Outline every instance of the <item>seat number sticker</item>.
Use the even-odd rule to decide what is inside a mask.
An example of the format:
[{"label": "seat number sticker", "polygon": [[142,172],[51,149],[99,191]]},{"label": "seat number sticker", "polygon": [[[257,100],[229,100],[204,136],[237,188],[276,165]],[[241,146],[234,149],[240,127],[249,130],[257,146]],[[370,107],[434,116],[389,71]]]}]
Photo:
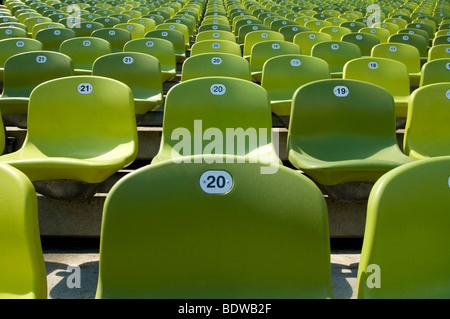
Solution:
[{"label": "seat number sticker", "polygon": [[225,94],[226,90],[226,89],[225,85],[221,84],[213,84],[210,88],[210,92],[214,95],[221,95]]},{"label": "seat number sticker", "polygon": [[93,89],[93,86],[89,83],[80,83],[77,87],[77,91],[81,94],[88,94],[92,93]]},{"label": "seat number sticker", "polygon": [[229,192],[233,186],[233,179],[231,175],[227,172],[222,170],[210,170],[203,173],[200,178],[200,186],[202,190],[206,193],[211,194],[225,194]]},{"label": "seat number sticker", "polygon": [[333,90],[334,95],[338,97],[346,97],[349,93],[349,89],[345,86],[336,86]]}]

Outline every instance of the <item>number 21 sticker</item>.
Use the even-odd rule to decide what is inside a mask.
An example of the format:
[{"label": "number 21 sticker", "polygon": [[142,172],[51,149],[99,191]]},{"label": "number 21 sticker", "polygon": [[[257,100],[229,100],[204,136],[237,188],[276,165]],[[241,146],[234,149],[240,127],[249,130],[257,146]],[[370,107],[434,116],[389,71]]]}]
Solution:
[{"label": "number 21 sticker", "polygon": [[233,185],[233,179],[231,175],[227,172],[222,170],[211,170],[204,172],[201,176],[199,181],[201,189],[206,193],[211,194],[224,194],[228,193],[231,189]]},{"label": "number 21 sticker", "polygon": [[77,89],[78,93],[83,94],[88,94],[92,93],[93,89],[93,86],[89,83],[80,83],[77,87]]}]

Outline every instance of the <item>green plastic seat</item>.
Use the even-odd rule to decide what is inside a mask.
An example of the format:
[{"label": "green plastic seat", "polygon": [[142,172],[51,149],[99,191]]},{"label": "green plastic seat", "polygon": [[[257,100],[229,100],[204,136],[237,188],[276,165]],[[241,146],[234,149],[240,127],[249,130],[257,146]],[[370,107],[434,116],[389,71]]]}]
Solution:
[{"label": "green plastic seat", "polygon": [[158,59],[148,54],[136,52],[116,52],[98,58],[94,63],[92,69],[92,75],[111,78],[119,81],[129,86],[133,92],[135,109],[136,114],[144,114],[148,111],[153,110],[162,105],[164,96],[161,73],[161,67]]},{"label": "green plastic seat", "polygon": [[136,23],[132,23],[126,22],[128,23],[120,23],[114,26],[113,28],[127,30],[131,34],[132,38],[133,39],[137,39],[144,38],[144,37],[146,33],[145,26],[141,24]]},{"label": "green plastic seat", "polygon": [[155,20],[148,18],[141,17],[137,18],[133,18],[128,21],[128,23],[135,23],[143,25],[145,30],[144,29],[144,34],[155,29],[156,25],[156,24]]},{"label": "green plastic seat", "polygon": [[419,87],[421,87],[430,84],[444,82],[450,82],[450,58],[444,58],[440,59],[436,59],[428,62],[423,65],[421,72],[422,72]]},{"label": "green plastic seat", "polygon": [[36,51],[44,49],[42,43],[37,40],[28,38],[9,38],[7,39],[0,40],[0,81],[3,82],[3,77],[4,67],[7,60],[12,56],[19,53],[31,51]]},{"label": "green plastic seat", "polygon": [[328,27],[324,27],[318,31],[321,31],[319,32],[330,34],[332,38],[333,41],[341,41],[342,37],[347,34],[351,33],[351,30],[347,28],[343,27],[335,26],[326,26]]},{"label": "green plastic seat", "polygon": [[222,30],[231,32],[232,30],[231,26],[229,25],[220,24],[208,23],[202,23],[198,29],[198,33],[200,33],[204,31],[213,30]]},{"label": "green plastic seat", "polygon": [[278,31],[279,32],[283,35],[286,41],[293,42],[294,37],[299,33],[306,31],[311,31],[310,29],[303,26],[295,25],[289,25],[281,27],[280,27]]},{"label": "green plastic seat", "polygon": [[185,25],[177,23],[168,23],[164,22],[164,23],[156,25],[155,30],[174,30],[178,31],[182,33],[184,37],[185,48],[187,49],[191,47],[189,31],[189,28]]},{"label": "green plastic seat", "polygon": [[233,33],[229,31],[219,30],[213,31],[215,30],[210,30],[208,31],[204,31],[198,34],[195,41],[197,42],[207,40],[227,40],[232,42],[236,42],[236,37]]},{"label": "green plastic seat", "polygon": [[434,38],[432,42],[432,44],[433,46],[441,44],[450,44],[450,36],[449,36],[443,35],[445,36],[439,36]]},{"label": "green plastic seat", "polygon": [[92,32],[91,37],[96,37],[101,38],[106,40],[110,43],[111,47],[111,52],[113,53],[118,52],[122,52],[124,46],[127,42],[132,40],[132,35],[128,30],[119,28],[115,28],[111,27],[112,28],[104,28],[98,29]]},{"label": "green plastic seat", "polygon": [[22,22],[27,28],[28,33],[31,37],[32,33],[32,30],[35,25],[44,22],[52,22],[52,20],[50,18],[41,16],[37,16],[33,17],[30,17],[26,19],[23,21]]},{"label": "green plastic seat", "polygon": [[450,134],[448,128],[448,122],[450,118],[450,112],[449,108],[450,104],[450,83],[445,82],[426,85],[414,91],[411,95],[403,143],[404,153],[413,158],[422,159],[432,157],[450,155],[450,144],[448,143]]},{"label": "green plastic seat", "polygon": [[434,32],[433,27],[427,24],[415,22],[413,22],[409,24],[408,23],[407,28],[418,29],[426,31],[431,39],[435,38],[434,37]]},{"label": "green plastic seat", "polygon": [[275,56],[290,54],[301,54],[299,46],[291,42],[285,41],[268,40],[257,43],[253,45],[250,56],[250,63],[252,79],[255,82],[261,82],[262,73],[264,64],[267,60]]},{"label": "green plastic seat", "polygon": [[365,182],[372,183],[388,171],[394,168],[415,160],[403,154],[397,143],[396,136],[396,123],[394,103],[392,95],[386,90],[376,85],[355,80],[335,79],[317,81],[300,87],[294,94],[290,119],[288,137],[288,157],[293,166],[301,170],[319,183],[325,185],[334,185],[349,182]]},{"label": "green plastic seat", "polygon": [[68,39],[74,38],[76,36],[75,32],[71,29],[65,28],[52,28],[50,29],[43,29],[37,32],[35,38],[42,43],[44,50],[53,51],[59,51],[61,43]]},{"label": "green plastic seat", "polygon": [[393,96],[394,100],[396,117],[406,117],[410,95],[410,86],[408,70],[404,64],[399,61],[385,58],[369,57],[363,57],[349,61],[344,67],[343,76],[344,79],[350,79],[362,81],[374,84],[384,88]]},{"label": "green plastic seat", "polygon": [[391,36],[397,33],[399,30],[400,29],[398,25],[394,23],[388,22],[384,22],[384,21],[382,22],[375,22],[372,26],[372,27],[376,27],[383,28],[388,30]]},{"label": "green plastic seat", "polygon": [[49,51],[34,51],[17,54],[8,59],[5,64],[3,90],[0,96],[0,107],[3,114],[27,114],[29,97],[33,89],[38,85],[46,81],[57,78],[69,76],[73,75],[74,70],[72,60],[68,56],[61,53]]},{"label": "green plastic seat", "polygon": [[184,81],[196,78],[210,76],[222,76],[233,77],[251,81],[251,74],[249,62],[245,59],[234,54],[224,53],[202,53],[190,57],[182,64],[181,81]]},{"label": "green plastic seat", "polygon": [[237,43],[226,40],[204,40],[202,41],[198,41],[193,44],[190,52],[190,56],[193,56],[204,53],[226,53],[235,55],[242,56],[241,48]]},{"label": "green plastic seat", "polygon": [[380,43],[387,43],[388,41],[389,36],[391,36],[390,32],[387,29],[379,27],[366,27],[362,28],[357,32],[362,33],[367,33],[372,34],[378,37],[380,41]]},{"label": "green plastic seat", "polygon": [[304,26],[310,29],[312,30],[310,31],[319,31],[323,28],[329,26],[331,26],[331,22],[326,21],[322,20],[310,20],[305,23]]},{"label": "green plastic seat", "polygon": [[27,37],[27,32],[21,28],[2,26],[4,27],[0,27],[0,40],[6,39],[9,38],[15,38],[19,37],[22,38]]},{"label": "green plastic seat", "polygon": [[362,57],[363,56],[369,56],[371,55],[371,51],[374,46],[381,43],[378,37],[372,34],[367,33],[363,33],[353,32],[348,34],[347,34],[342,37],[341,41],[345,42],[349,42],[355,44],[360,48]]},{"label": "green plastic seat", "polygon": [[423,36],[426,40],[427,44],[430,45],[432,44],[432,40],[430,40],[430,38],[427,32],[421,29],[406,28],[398,31],[398,33],[405,34],[403,33],[411,34],[415,34]]},{"label": "green plastic seat", "polygon": [[261,85],[267,92],[269,96],[272,112],[279,116],[289,116],[291,112],[292,99],[295,92],[302,85],[318,80],[330,78],[330,73],[328,63],[321,59],[309,56],[297,54],[288,54],[280,56],[276,56],[267,60],[263,67],[261,81]]},{"label": "green plastic seat", "polygon": [[409,44],[401,43],[381,43],[373,47],[371,55],[373,57],[381,57],[396,60],[401,62],[405,64],[407,68],[410,79],[410,87],[416,87],[420,84],[421,68],[421,61],[420,54],[419,50],[415,47]]},{"label": "green plastic seat", "polygon": [[421,62],[422,64],[426,62],[427,62],[428,56],[428,44],[426,39],[420,35],[416,34],[395,34],[391,36],[390,36],[388,40],[389,43],[403,43],[411,45],[415,47],[419,50]]},{"label": "green plastic seat", "polygon": [[351,30],[352,33],[357,32],[359,32],[359,30],[365,27],[367,27],[367,24],[357,21],[345,21],[347,22],[343,22],[339,25],[342,27],[345,27]]},{"label": "green plastic seat", "polygon": [[[266,91],[257,84],[242,79],[227,77],[203,77],[182,82],[171,88],[166,97],[163,124],[163,130],[159,152],[152,160],[152,164],[167,160],[181,159],[185,156],[204,154],[225,154],[238,156],[244,161],[259,161],[276,166],[281,162],[275,150],[271,135],[272,129],[272,120],[270,108],[270,102]],[[201,134],[206,134],[203,140]],[[244,142],[248,139],[248,143]]]},{"label": "green plastic seat", "polygon": [[270,27],[263,24],[247,24],[240,27],[237,34],[237,40],[236,42],[243,48],[245,40],[246,35],[251,32],[256,31],[267,30],[271,30]]},{"label": "green plastic seat", "polygon": [[144,38],[142,39],[138,39],[132,40],[128,42],[124,45],[123,52],[139,52],[154,56],[156,58],[159,60],[161,68],[161,78],[162,82],[166,82],[175,79],[177,75],[176,66],[176,59],[174,47],[171,41],[159,38]]},{"label": "green plastic seat", "polygon": [[311,51],[313,46],[318,43],[327,41],[331,41],[332,39],[331,35],[328,34],[315,31],[304,31],[294,36],[293,41],[293,43],[297,44],[300,48],[303,55],[311,55]]},{"label": "green plastic seat", "polygon": [[311,51],[311,56],[323,59],[329,64],[331,77],[334,78],[341,78],[342,76],[344,65],[349,61],[361,57],[361,51],[359,47],[355,44],[349,42],[333,41],[326,41],[315,44],[312,48]]},{"label": "green plastic seat", "polygon": [[76,35],[76,37],[89,37],[92,33],[94,31],[98,29],[104,28],[104,25],[98,22],[88,21],[81,21],[80,23],[71,28],[75,31]]},{"label": "green plastic seat", "polygon": [[174,45],[175,55],[177,63],[182,63],[186,58],[186,53],[187,49],[185,45],[184,35],[180,31],[176,30],[168,29],[163,29],[159,30],[154,30],[150,31],[145,34],[145,38],[159,38],[164,39],[169,41]]},{"label": "green plastic seat", "polygon": [[39,232],[38,209],[36,192],[31,182],[23,173],[8,165],[0,164],[0,238],[2,245],[0,252],[0,299],[47,299],[47,285],[46,270]]},{"label": "green plastic seat", "polygon": [[116,25],[121,23],[120,19],[114,17],[106,16],[104,17],[100,17],[93,20],[93,22],[101,23],[102,24],[104,28],[111,28],[115,26]]},{"label": "green plastic seat", "polygon": [[28,115],[28,130],[24,143],[18,151],[0,157],[0,162],[8,164],[20,170],[32,181],[55,180],[63,179],[81,181],[87,183],[98,183],[102,182],[119,170],[133,162],[137,154],[137,132],[133,96],[130,88],[119,81],[102,77],[80,75],[55,79],[42,83],[33,90],[30,96]]},{"label": "green plastic seat", "polygon": [[93,37],[77,37],[68,39],[61,43],[59,51],[69,56],[72,60],[74,65],[74,69],[75,75],[90,75],[92,71],[92,63],[99,57],[111,53],[111,44],[106,40],[101,38]]},{"label": "green plastic seat", "polygon": [[450,216],[448,212],[448,205],[450,201],[449,178],[450,156],[417,161],[392,170],[385,175],[374,185],[369,198],[363,243],[357,277],[357,288],[356,297],[360,299],[448,299],[450,295],[449,267],[450,263],[450,254],[448,250]]},{"label": "green plastic seat", "polygon": [[[285,167],[280,167],[276,174],[263,175],[259,172],[265,167],[260,163],[217,163],[223,156],[207,156],[190,158],[194,164],[166,162],[145,167],[128,175],[117,183],[109,193],[103,211],[99,264],[99,276],[96,299],[160,298],[201,299],[230,298],[235,299],[272,298],[301,299],[332,298],[328,217],[326,205],[321,192],[310,180]],[[232,183],[231,190],[224,194],[207,194],[199,185],[212,188],[212,178],[220,182],[217,189],[225,183]],[[223,161],[233,161],[232,156]],[[218,174],[216,179],[208,174]],[[144,264],[146,271],[140,272]]]},{"label": "green plastic seat", "polygon": [[269,30],[256,30],[258,31],[254,31],[247,33],[244,39],[244,43],[242,52],[242,56],[247,59],[250,60],[251,51],[253,46],[257,43],[264,41],[272,40],[281,41],[285,41],[284,36],[280,33],[275,31]]},{"label": "green plastic seat", "polygon": [[25,31],[27,31],[26,26],[21,23],[17,22],[1,22],[1,18],[0,21],[0,27],[14,27],[22,29]]},{"label": "green plastic seat", "polygon": [[450,58],[450,44],[442,44],[434,46],[433,46],[429,49],[428,54],[428,62],[438,59]]}]

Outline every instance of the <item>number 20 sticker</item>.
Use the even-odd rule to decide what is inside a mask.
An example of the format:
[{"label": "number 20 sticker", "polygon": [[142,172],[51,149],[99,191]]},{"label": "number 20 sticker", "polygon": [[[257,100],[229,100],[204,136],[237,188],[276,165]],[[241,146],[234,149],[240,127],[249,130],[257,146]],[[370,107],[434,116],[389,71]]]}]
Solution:
[{"label": "number 20 sticker", "polygon": [[224,194],[228,193],[231,189],[233,185],[233,181],[232,177],[228,172],[220,170],[210,170],[205,172],[201,175],[199,183],[201,188],[205,193],[212,194]]},{"label": "number 20 sticker", "polygon": [[225,94],[226,90],[226,89],[225,85],[221,84],[213,84],[210,88],[210,92],[214,95],[221,95]]},{"label": "number 20 sticker", "polygon": [[338,97],[346,97],[349,93],[349,89],[345,86],[336,86],[333,90],[334,95]]}]

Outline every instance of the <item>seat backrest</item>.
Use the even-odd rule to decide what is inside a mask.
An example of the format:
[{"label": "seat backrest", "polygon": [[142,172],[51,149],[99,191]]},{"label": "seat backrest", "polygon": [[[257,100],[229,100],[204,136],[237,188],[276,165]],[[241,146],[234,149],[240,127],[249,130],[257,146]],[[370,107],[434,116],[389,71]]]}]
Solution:
[{"label": "seat backrest", "polygon": [[274,40],[284,41],[284,36],[280,33],[275,31],[269,30],[258,30],[256,31],[248,32],[244,39],[243,54],[244,57],[248,56],[249,57],[250,56],[253,45],[261,41]]},{"label": "seat backrest", "polygon": [[357,298],[388,299],[447,299],[450,295],[450,285],[449,276],[450,254],[448,250],[450,217],[448,213],[448,204],[450,200],[450,156],[412,162],[394,169],[382,176],[373,187],[368,202],[364,239],[357,276]]},{"label": "seat backrest", "polygon": [[365,28],[361,28],[358,32],[363,33],[369,33],[374,35],[378,37],[380,41],[380,43],[387,43],[388,39],[391,34],[390,34],[389,30],[383,28],[377,27],[363,27]]},{"label": "seat backrest", "polygon": [[[159,161],[177,158],[181,156],[196,155],[209,152],[217,154],[227,154],[267,160],[264,156],[269,155],[268,161],[273,161],[276,156],[271,134],[272,123],[270,103],[266,91],[258,85],[250,81],[227,77],[206,77],[184,81],[171,88],[166,97],[165,106],[162,137],[159,151],[152,163]],[[207,136],[211,134],[216,135],[214,145],[210,144],[209,138],[202,139],[203,133]],[[236,144],[229,138],[236,133],[237,140]],[[196,139],[187,139],[191,136]],[[180,143],[180,136],[183,137]]]},{"label": "seat backrest", "polygon": [[172,42],[175,52],[186,52],[186,46],[184,37],[183,33],[177,30],[167,29],[162,29],[158,30],[154,30],[150,31],[145,34],[145,38],[159,38]]},{"label": "seat backrest", "polygon": [[331,36],[333,41],[341,41],[342,37],[347,34],[351,33],[351,30],[345,27],[333,26],[329,26],[321,29],[320,28],[320,32],[330,34]]},{"label": "seat backrest", "polygon": [[303,55],[311,55],[311,51],[313,46],[318,43],[321,42],[327,41],[331,41],[332,39],[331,35],[328,34],[315,31],[304,31],[294,36],[293,41],[293,43],[297,44],[300,48]]},{"label": "seat backrest", "polygon": [[355,80],[339,79],[318,80],[300,87],[294,94],[288,133],[288,148],[303,152],[311,156],[325,160],[339,160],[351,158],[363,154],[371,154],[375,146],[378,151],[381,144],[386,147],[397,145],[396,134],[396,121],[394,103],[392,95],[385,89],[373,84]]},{"label": "seat backrest", "polygon": [[41,30],[49,28],[49,29],[58,28],[64,28],[66,27],[62,24],[57,22],[43,22],[35,24],[32,28],[31,35],[32,38],[36,38],[36,34]]},{"label": "seat backrest", "polygon": [[65,28],[54,28],[52,29],[44,29],[37,32],[35,38],[42,43],[43,49],[51,51],[59,51],[59,46],[60,48],[61,43],[68,39],[76,37],[75,31],[71,29]]},{"label": "seat backrest", "polygon": [[428,54],[428,61],[432,61],[438,59],[446,58],[450,58],[450,44],[442,44],[434,46],[433,46],[429,49]]},{"label": "seat backrest", "polygon": [[[100,249],[99,276],[96,298],[313,298],[332,298],[328,220],[326,205],[321,192],[311,180],[284,167],[280,167],[276,174],[260,175],[263,165],[259,163],[236,164],[230,163],[219,164],[217,160],[223,157],[204,156],[187,163],[176,164],[170,161],[145,167],[130,174],[115,185],[108,195],[104,208]],[[144,264],[147,271],[140,272]],[[216,178],[219,185],[215,187]]]},{"label": "seat backrest", "polygon": [[196,42],[206,40],[213,40],[217,39],[218,40],[227,40],[232,42],[236,42],[236,37],[233,33],[229,31],[219,30],[213,31],[215,30],[207,30],[209,31],[204,31],[198,34],[197,33]]},{"label": "seat backrest", "polygon": [[246,24],[242,26],[241,26],[237,32],[237,43],[241,45],[243,45],[245,40],[246,35],[251,32],[261,30],[271,30],[270,27],[263,24]]},{"label": "seat backrest", "polygon": [[3,68],[8,58],[16,54],[24,52],[31,51],[42,50],[43,46],[41,42],[37,40],[28,38],[10,38],[6,39],[0,40],[0,68]]},{"label": "seat backrest", "polygon": [[5,299],[30,298],[47,299],[47,284],[46,271],[39,232],[38,209],[36,193],[32,183],[22,172],[6,164],[0,164],[0,238],[2,245],[0,252],[0,298]]},{"label": "seat backrest", "polygon": [[409,96],[410,92],[410,83],[408,71],[405,65],[399,61],[385,58],[371,57],[362,57],[350,61],[344,66],[343,75],[343,79],[349,79],[358,80],[374,84],[383,87],[394,96]]},{"label": "seat backrest", "polygon": [[98,22],[88,21],[82,21],[79,23],[75,24],[72,28],[75,32],[77,37],[89,37],[92,33],[94,31],[98,29],[104,28],[104,25]]},{"label": "seat backrest", "polygon": [[340,24],[340,26],[345,27],[351,30],[351,32],[357,32],[361,29],[367,26],[367,25],[361,22],[357,21],[348,21]]},{"label": "seat backrest", "polygon": [[93,37],[77,37],[68,39],[61,43],[60,48],[60,52],[70,56],[74,64],[74,68],[88,71],[92,69],[92,65],[95,60],[99,57],[103,55],[111,53],[111,47],[110,43],[106,40],[101,38]]},{"label": "seat backrest", "polygon": [[105,28],[111,28],[120,23],[121,23],[120,19],[116,18],[117,17],[104,16],[102,17],[100,17],[93,20],[95,22],[101,23],[104,27]]},{"label": "seat backrest", "polygon": [[189,30],[187,26],[182,24],[176,23],[168,23],[164,22],[164,23],[156,25],[155,30],[175,30],[179,31],[183,34],[186,47],[190,47],[190,39]]},{"label": "seat backrest", "polygon": [[404,153],[415,158],[421,158],[450,155],[450,149],[448,124],[450,119],[450,83],[439,83],[427,85],[416,90],[412,93],[408,107],[407,121],[405,126],[404,145]]},{"label": "seat backrest", "polygon": [[3,26],[4,27],[0,27],[0,40],[10,38],[15,38],[19,37],[23,38],[24,36],[26,39],[27,35],[27,32],[24,30],[20,28],[12,26],[11,27]]},{"label": "seat backrest", "polygon": [[425,63],[422,67],[422,72],[419,86],[421,87],[430,84],[442,82],[450,82],[450,58],[443,58],[441,59],[436,59]]},{"label": "seat backrest", "polygon": [[356,45],[352,43],[348,42],[336,41],[326,41],[315,44],[312,48],[311,53],[312,56],[320,58],[326,61],[329,65],[331,74],[335,73],[339,73],[343,71],[343,66],[349,61],[361,57],[361,52],[360,48]]},{"label": "seat backrest", "polygon": [[144,32],[146,33],[155,29],[156,25],[156,24],[155,20],[148,18],[140,17],[138,18],[133,18],[128,21],[130,23],[136,23],[140,24],[144,26],[145,30]]},{"label": "seat backrest", "polygon": [[376,57],[380,57],[392,59],[402,62],[407,66],[409,73],[419,73],[421,69],[420,54],[419,50],[415,47],[411,45],[403,43],[381,43],[373,47],[372,51],[371,56]]},{"label": "seat backrest", "polygon": [[[36,87],[31,93],[28,112],[28,132],[23,147],[36,147],[48,157],[59,157],[88,158],[100,156],[122,144],[124,148],[137,146],[137,134],[133,95],[131,89],[124,84],[116,80],[103,77],[78,75],[51,80],[43,83]],[[133,161],[135,154],[128,158]]]},{"label": "seat backrest", "polygon": [[223,53],[203,53],[191,56],[183,63],[181,77],[181,81],[185,81],[190,79],[208,76],[226,76],[240,78],[246,80],[251,81],[251,74],[249,62],[245,59],[235,54]]},{"label": "seat backrest", "polygon": [[204,40],[202,41],[196,42],[192,45],[190,53],[191,56],[194,56],[198,54],[207,53],[226,53],[233,54],[238,56],[242,56],[241,49],[237,43],[226,40]]},{"label": "seat backrest", "polygon": [[411,45],[417,48],[419,51],[421,57],[427,57],[428,49],[428,44],[426,39],[420,35],[416,34],[394,34],[389,37],[388,42],[391,43],[403,43]]},{"label": "seat backrest", "polygon": [[287,25],[279,28],[278,32],[280,32],[284,37],[286,41],[293,42],[294,36],[298,34],[299,33],[306,31],[312,31],[308,28],[303,26],[295,25]]},{"label": "seat backrest", "polygon": [[270,40],[259,42],[252,46],[250,57],[250,65],[253,72],[262,71],[263,66],[266,61],[270,58],[276,56],[287,54],[300,54],[301,52],[300,47],[292,42],[284,41]]},{"label": "seat backrest", "polygon": [[96,37],[101,38],[106,40],[110,43],[112,52],[121,52],[124,46],[127,42],[132,40],[132,36],[130,32],[126,29],[116,28],[110,27],[112,28],[104,28],[98,29],[92,32],[91,37]]},{"label": "seat backrest", "polygon": [[145,26],[141,24],[128,22],[126,23],[121,23],[117,24],[112,28],[119,29],[128,30],[132,37],[132,39],[137,39],[142,38],[144,37],[146,33]]},{"label": "seat backrest", "polygon": [[371,51],[374,46],[381,43],[378,37],[372,34],[368,33],[361,33],[355,32],[344,35],[341,40],[341,41],[354,43],[355,44],[360,48],[362,57],[363,56],[369,56],[371,55]]}]

